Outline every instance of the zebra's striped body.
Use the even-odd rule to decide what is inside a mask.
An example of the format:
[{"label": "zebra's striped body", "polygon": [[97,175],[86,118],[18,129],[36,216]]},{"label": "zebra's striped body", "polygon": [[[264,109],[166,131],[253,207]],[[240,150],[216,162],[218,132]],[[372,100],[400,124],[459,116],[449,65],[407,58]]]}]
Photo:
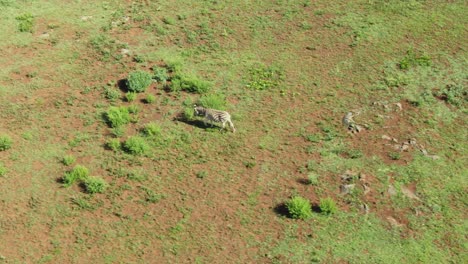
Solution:
[{"label": "zebra's striped body", "polygon": [[204,125],[208,120],[213,126],[212,122],[217,122],[222,123],[222,127],[221,130],[226,128],[225,127],[226,123],[228,123],[234,133],[236,131],[233,123],[232,123],[230,114],[228,112],[219,110],[205,108],[200,106],[196,106],[194,109],[195,113],[195,115],[200,116],[204,116]]}]

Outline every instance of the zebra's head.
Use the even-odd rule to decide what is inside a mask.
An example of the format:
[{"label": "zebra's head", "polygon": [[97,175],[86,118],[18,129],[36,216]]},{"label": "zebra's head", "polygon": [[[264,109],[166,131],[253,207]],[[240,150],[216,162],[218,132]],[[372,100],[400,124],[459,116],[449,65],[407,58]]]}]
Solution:
[{"label": "zebra's head", "polygon": [[194,109],[195,115],[204,115],[206,110],[205,108],[200,106],[194,105]]}]

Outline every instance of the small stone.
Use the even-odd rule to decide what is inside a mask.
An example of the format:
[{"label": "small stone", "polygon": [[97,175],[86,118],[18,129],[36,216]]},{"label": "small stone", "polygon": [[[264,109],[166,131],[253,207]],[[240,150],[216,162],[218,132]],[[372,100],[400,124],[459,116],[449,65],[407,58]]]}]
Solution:
[{"label": "small stone", "polygon": [[341,194],[345,195],[351,193],[354,188],[355,188],[355,184],[348,184],[344,185],[341,185],[340,188],[341,190]]},{"label": "small stone", "polygon": [[387,191],[390,196],[393,196],[397,194],[397,192],[394,186],[390,185],[389,184]]},{"label": "small stone", "polygon": [[50,36],[50,34],[46,32],[42,33],[40,36],[39,34],[39,38],[49,38]]},{"label": "small stone", "polygon": [[360,206],[361,210],[365,212],[365,214],[368,214],[370,210],[369,206],[368,205],[364,203],[365,204],[361,204]]},{"label": "small stone", "polygon": [[396,227],[400,227],[403,225],[399,223],[398,222],[395,218],[394,218],[390,216],[388,217],[387,218],[388,222],[393,226]]},{"label": "small stone", "polygon": [[401,187],[401,192],[407,197],[411,199],[414,199],[420,201],[420,198],[415,195],[413,191],[412,191],[408,188],[404,186]]},{"label": "small stone", "polygon": [[122,48],[120,51],[121,54],[124,55],[131,53],[130,52],[130,50],[128,49]]},{"label": "small stone", "polygon": [[371,190],[371,188],[366,184],[363,185],[364,189],[364,195],[367,195]]},{"label": "small stone", "polygon": [[91,19],[92,19],[93,16],[82,16],[79,18],[83,21],[87,21]]},{"label": "small stone", "polygon": [[385,140],[390,140],[388,141],[392,140],[392,138],[386,135],[382,135],[382,137],[381,138]]},{"label": "small stone", "polygon": [[395,103],[395,104],[398,108],[401,112],[403,110],[402,105],[401,103]]},{"label": "small stone", "polygon": [[356,173],[349,170],[346,170],[344,174],[340,176],[342,181],[345,182],[351,182],[354,177],[354,176],[358,175]]},{"label": "small stone", "polygon": [[409,149],[409,145],[407,144],[402,144],[399,149],[401,152],[406,151]]}]

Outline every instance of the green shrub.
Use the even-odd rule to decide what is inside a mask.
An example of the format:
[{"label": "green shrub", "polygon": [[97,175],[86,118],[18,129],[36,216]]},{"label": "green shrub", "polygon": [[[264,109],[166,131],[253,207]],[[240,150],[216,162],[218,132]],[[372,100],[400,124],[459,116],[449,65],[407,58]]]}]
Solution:
[{"label": "green shrub", "polygon": [[312,172],[308,174],[308,184],[316,186],[317,184],[318,186],[319,180],[319,175],[318,175],[315,173]]},{"label": "green shrub", "polygon": [[106,87],[104,91],[104,97],[110,101],[113,102],[117,101],[120,97],[121,95],[120,91],[112,87]]},{"label": "green shrub", "polygon": [[319,206],[322,213],[329,215],[337,212],[338,208],[334,200],[333,199],[328,197],[329,198],[321,199],[320,202]]},{"label": "green shrub", "polygon": [[27,13],[16,17],[16,21],[17,19],[19,23],[18,26],[18,30],[21,32],[28,32],[32,33],[33,31],[34,18],[32,14]]},{"label": "green shrub", "polygon": [[183,63],[179,61],[169,61],[171,62],[167,62],[167,68],[170,72],[174,73],[178,73],[182,71],[183,67]]},{"label": "green shrub", "polygon": [[156,97],[152,94],[148,94],[145,99],[145,101],[146,103],[151,104],[155,102],[156,101]]},{"label": "green shrub", "polygon": [[146,153],[149,149],[149,145],[147,143],[144,138],[137,136],[132,136],[125,141],[123,145],[123,149],[127,152],[134,155],[142,155]]},{"label": "green shrub", "polygon": [[155,67],[153,70],[153,79],[160,83],[165,84],[169,78],[168,72],[166,68],[159,67]]},{"label": "green shrub", "polygon": [[121,126],[117,127],[115,127],[111,129],[111,134],[115,136],[116,137],[122,137],[125,133],[125,129]]},{"label": "green shrub", "polygon": [[137,93],[135,92],[127,92],[125,96],[125,97],[127,101],[127,102],[131,102],[135,100],[136,100],[137,96]]},{"label": "green shrub", "polygon": [[103,179],[99,177],[89,177],[84,180],[84,185],[87,193],[93,194],[96,193],[103,193],[108,186],[108,183]]},{"label": "green shrub", "polygon": [[0,135],[0,151],[4,151],[11,148],[11,147],[13,143],[12,139],[8,136],[6,135]]},{"label": "green shrub", "polygon": [[402,157],[401,156],[400,152],[391,152],[390,154],[389,152],[389,157],[393,160],[398,160]]},{"label": "green shrub", "polygon": [[176,74],[172,79],[171,81],[170,90],[174,92],[183,91],[185,91],[193,93],[203,94],[208,92],[211,88],[211,84],[209,82],[201,80],[198,78],[194,76],[187,75],[181,74]]},{"label": "green shrub", "polygon": [[467,102],[468,100],[468,91],[463,85],[459,84],[460,85],[450,85],[446,86],[443,90],[440,91],[438,95],[451,104],[458,107],[462,106],[462,104]]},{"label": "green shrub", "polygon": [[151,137],[158,136],[161,134],[161,129],[160,125],[157,124],[153,122],[146,124],[143,130],[144,135]]},{"label": "green shrub", "polygon": [[129,111],[127,107],[110,107],[106,113],[106,116],[108,124],[112,127],[119,127],[126,124],[130,122],[131,119]]},{"label": "green shrub", "polygon": [[5,166],[1,163],[0,164],[0,177],[3,177],[7,172],[7,170]]},{"label": "green shrub", "polygon": [[208,94],[210,95],[205,95],[200,98],[198,104],[206,108],[210,108],[214,109],[223,110],[226,108],[226,100],[224,96],[219,94]]},{"label": "green shrub", "polygon": [[121,144],[119,139],[116,139],[115,138],[108,140],[106,143],[106,147],[110,149],[111,150],[116,151],[120,150]]},{"label": "green shrub", "polygon": [[282,80],[283,82],[284,76],[283,70],[275,67],[262,65],[263,64],[257,64],[249,70],[250,80],[246,87],[256,90],[264,90],[268,89],[273,88],[279,85]]},{"label": "green shrub", "polygon": [[[133,114],[137,114],[140,110],[138,106],[136,105],[131,105],[127,108],[129,112],[129,113]],[[129,120],[133,122],[133,120],[131,119]]]},{"label": "green shrub", "polygon": [[127,81],[128,90],[134,92],[144,92],[150,85],[152,81],[152,77],[149,73],[142,71],[135,71],[130,73],[128,78]]},{"label": "green shrub", "polygon": [[311,217],[312,215],[312,211],[310,202],[306,199],[297,195],[290,200],[286,203],[286,207],[291,217],[295,219],[306,219]]},{"label": "green shrub", "polygon": [[68,166],[72,164],[76,161],[76,158],[74,156],[68,155],[66,157],[65,155],[62,159],[62,163],[67,166]]},{"label": "green shrub", "polygon": [[195,116],[195,112],[193,107],[185,107],[184,110],[183,114],[183,118],[187,120],[193,120]]},{"label": "green shrub", "polygon": [[82,181],[89,177],[89,170],[85,167],[81,165],[76,165],[71,171],[67,172],[63,178],[63,186],[68,187],[78,181]]},{"label": "green shrub", "polygon": [[90,40],[90,46],[100,55],[99,60],[103,61],[107,61],[111,59],[112,58],[119,60],[123,57],[119,50],[123,48],[128,48],[128,44],[122,43],[120,43],[106,35],[102,34],[98,34],[100,35],[93,36]]},{"label": "green shrub", "polygon": [[405,70],[415,66],[431,66],[432,62],[431,63],[431,58],[426,55],[422,55],[420,56],[416,55],[414,51],[412,50],[408,50],[406,55],[399,63],[399,65],[400,69]]}]

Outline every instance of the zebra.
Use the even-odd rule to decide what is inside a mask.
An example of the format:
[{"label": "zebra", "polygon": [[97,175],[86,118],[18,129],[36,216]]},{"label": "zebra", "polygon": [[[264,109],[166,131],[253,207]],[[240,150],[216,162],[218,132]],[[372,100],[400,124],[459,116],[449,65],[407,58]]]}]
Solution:
[{"label": "zebra", "polygon": [[206,127],[206,123],[208,120],[211,124],[211,126],[213,126],[212,122],[220,122],[222,123],[222,127],[220,131],[224,129],[227,122],[231,128],[234,134],[236,130],[233,123],[232,123],[230,114],[228,112],[219,110],[205,108],[200,106],[194,106],[194,111],[196,116],[204,116],[204,120],[203,121]]}]

